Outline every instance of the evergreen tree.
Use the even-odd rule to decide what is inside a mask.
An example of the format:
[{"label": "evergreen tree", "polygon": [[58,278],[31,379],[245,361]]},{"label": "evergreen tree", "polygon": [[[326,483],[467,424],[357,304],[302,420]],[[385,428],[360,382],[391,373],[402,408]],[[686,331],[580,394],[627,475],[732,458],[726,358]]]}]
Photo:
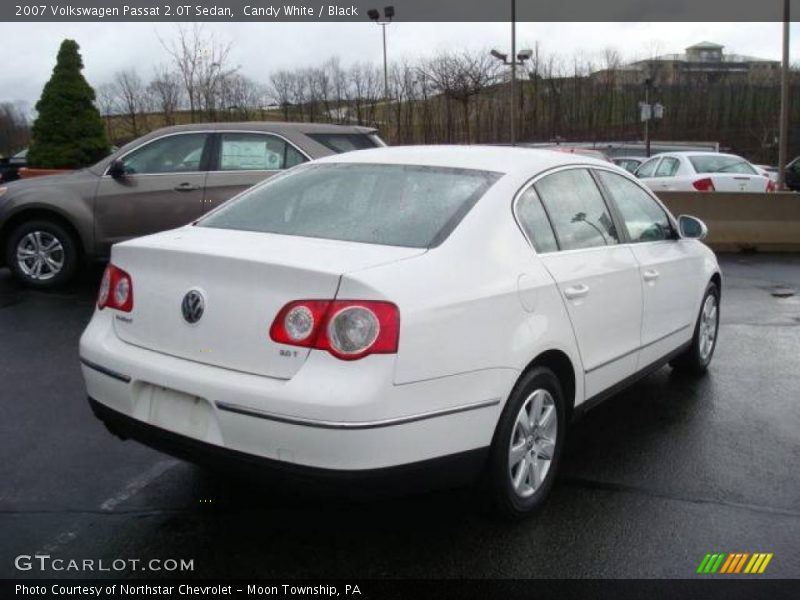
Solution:
[{"label": "evergreen tree", "polygon": [[78,45],[74,40],[67,39],[62,42],[51,78],[46,84],[36,107],[38,114],[32,129],[32,141],[27,157],[29,166],[47,168],[78,168],[90,165],[107,155],[109,146],[102,117],[94,104],[95,93],[82,74],[83,64]]}]

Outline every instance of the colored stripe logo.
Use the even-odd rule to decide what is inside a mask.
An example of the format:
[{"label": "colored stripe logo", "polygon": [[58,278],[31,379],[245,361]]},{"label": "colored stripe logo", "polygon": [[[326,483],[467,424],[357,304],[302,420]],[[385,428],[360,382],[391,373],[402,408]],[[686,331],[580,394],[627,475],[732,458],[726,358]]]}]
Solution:
[{"label": "colored stripe logo", "polygon": [[696,574],[763,574],[772,558],[774,553],[748,553],[710,553],[706,554],[696,570]]}]

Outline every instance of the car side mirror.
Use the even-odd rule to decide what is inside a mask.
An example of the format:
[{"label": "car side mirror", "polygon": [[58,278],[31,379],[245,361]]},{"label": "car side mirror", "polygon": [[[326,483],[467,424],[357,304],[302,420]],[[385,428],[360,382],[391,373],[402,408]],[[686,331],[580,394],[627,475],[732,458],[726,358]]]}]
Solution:
[{"label": "car side mirror", "polygon": [[703,240],[706,236],[708,231],[704,222],[698,218],[688,215],[680,215],[678,218],[678,224],[681,237],[685,238]]},{"label": "car side mirror", "polygon": [[108,170],[108,174],[115,179],[120,179],[125,177],[126,173],[125,166],[121,160],[113,160],[109,166]]}]

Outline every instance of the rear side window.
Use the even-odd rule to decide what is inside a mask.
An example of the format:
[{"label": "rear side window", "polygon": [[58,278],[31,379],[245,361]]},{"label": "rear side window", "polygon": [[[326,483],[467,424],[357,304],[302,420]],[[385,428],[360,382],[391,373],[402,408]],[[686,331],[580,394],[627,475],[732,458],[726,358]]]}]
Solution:
[{"label": "rear side window", "polygon": [[229,204],[199,222],[201,226],[419,248],[434,246],[443,241],[479,199],[501,175],[486,171],[402,165],[324,163],[305,166],[282,177],[271,179],[245,192]]},{"label": "rear side window", "polygon": [[373,148],[378,146],[373,137],[367,134],[307,134],[308,137],[337,153],[342,153],[356,150]]},{"label": "rear side window", "polygon": [[219,170],[226,171],[249,170],[279,170],[286,169],[306,161],[306,158],[291,145],[281,138],[266,134],[244,133],[223,133],[220,138],[219,157]]},{"label": "rear side window", "polygon": [[546,213],[534,188],[530,186],[520,197],[516,206],[516,213],[520,224],[533,245],[538,253],[558,251],[558,247],[556,239]]},{"label": "rear side window", "polygon": [[615,244],[619,243],[618,234],[600,191],[590,173],[584,169],[569,169],[546,176],[537,182],[535,186],[552,224],[561,250],[588,248]]},{"label": "rear side window", "polygon": [[627,230],[631,242],[648,242],[669,239],[673,238],[672,229],[667,214],[656,201],[652,198],[636,184],[617,174],[606,171],[596,171],[600,180],[607,190],[619,210]]},{"label": "rear side window", "polygon": [[658,158],[654,158],[642,164],[636,171],[636,176],[642,178],[652,177],[654,174],[657,165],[660,159]]},{"label": "rear side window", "polygon": [[655,172],[655,177],[671,177],[675,175],[680,165],[680,163],[678,159],[670,157],[664,157]]}]

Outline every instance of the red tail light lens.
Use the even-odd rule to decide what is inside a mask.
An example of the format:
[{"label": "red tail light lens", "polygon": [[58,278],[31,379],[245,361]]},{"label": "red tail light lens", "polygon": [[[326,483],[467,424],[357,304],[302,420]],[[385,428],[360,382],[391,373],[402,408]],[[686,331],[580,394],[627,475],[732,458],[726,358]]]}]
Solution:
[{"label": "red tail light lens", "polygon": [[130,312],[133,307],[133,292],[132,279],[128,273],[110,263],[104,272],[99,289],[97,303],[98,309],[111,308],[124,312]]},{"label": "red tail light lens", "polygon": [[705,192],[712,191],[716,191],[711,178],[704,178],[694,181],[692,185],[696,190]]},{"label": "red tail light lens", "polygon": [[770,180],[767,183],[766,191],[769,192],[774,192],[778,189],[774,181]]},{"label": "red tail light lens", "polygon": [[397,352],[399,336],[399,310],[393,303],[378,301],[335,300],[302,300],[289,303],[280,310],[270,329],[270,337],[273,341],[284,344],[326,350],[341,360],[355,360],[371,354],[388,354]]}]

